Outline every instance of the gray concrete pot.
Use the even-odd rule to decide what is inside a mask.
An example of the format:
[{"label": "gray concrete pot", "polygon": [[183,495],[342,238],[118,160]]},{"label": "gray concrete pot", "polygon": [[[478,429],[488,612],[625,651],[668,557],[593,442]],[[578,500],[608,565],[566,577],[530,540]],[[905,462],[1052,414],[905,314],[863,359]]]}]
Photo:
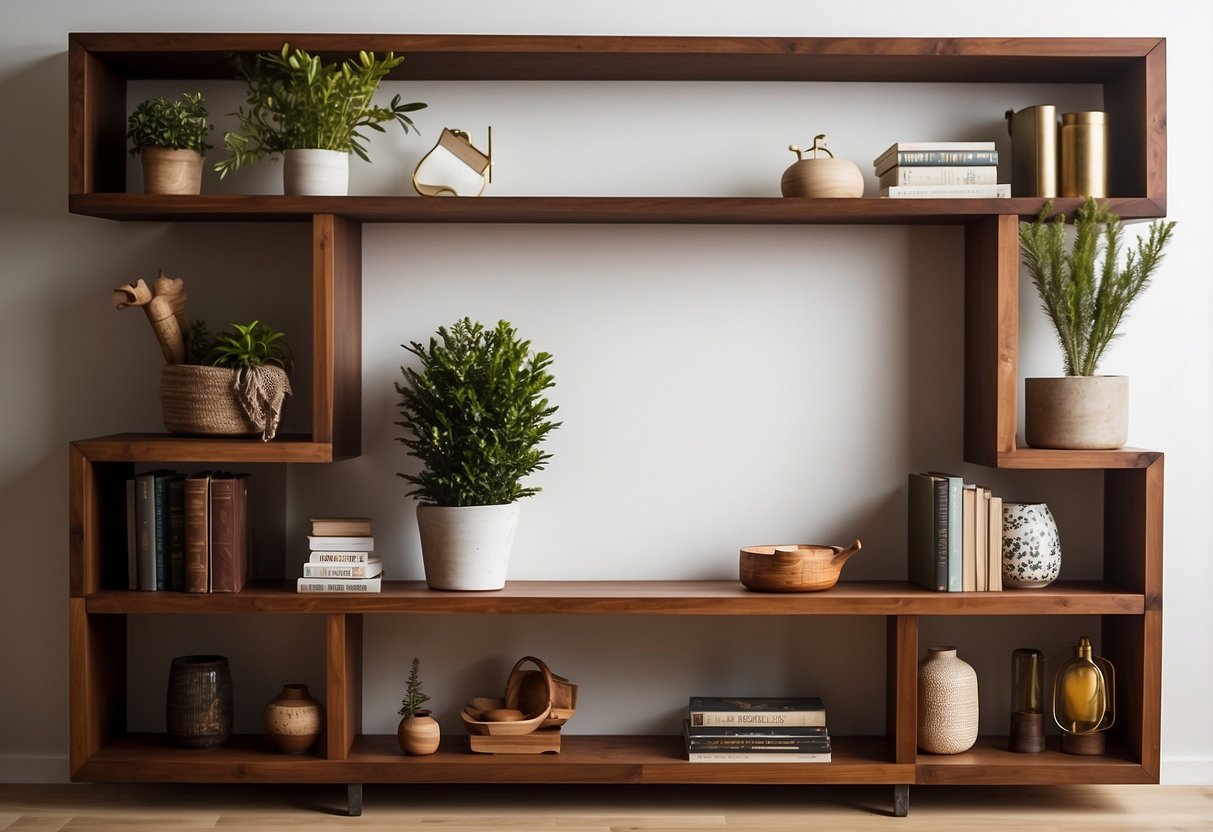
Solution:
[{"label": "gray concrete pot", "polygon": [[1126,444],[1128,423],[1128,378],[1124,376],[1069,376],[1052,378],[1030,378],[1025,380],[1025,437],[1028,445],[1035,448],[1058,449],[1118,449]]},{"label": "gray concrete pot", "polygon": [[519,515],[519,503],[501,505],[454,507],[418,505],[417,512],[426,582],[431,589],[443,590],[482,591],[503,589]]}]

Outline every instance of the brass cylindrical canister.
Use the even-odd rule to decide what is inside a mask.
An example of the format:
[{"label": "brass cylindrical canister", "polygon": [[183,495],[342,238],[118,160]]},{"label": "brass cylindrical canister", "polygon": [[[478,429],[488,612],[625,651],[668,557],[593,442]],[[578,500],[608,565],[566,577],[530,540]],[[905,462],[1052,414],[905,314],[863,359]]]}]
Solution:
[{"label": "brass cylindrical canister", "polygon": [[1106,113],[1099,111],[1064,113],[1060,133],[1061,160],[1060,197],[1107,197],[1107,128]]}]

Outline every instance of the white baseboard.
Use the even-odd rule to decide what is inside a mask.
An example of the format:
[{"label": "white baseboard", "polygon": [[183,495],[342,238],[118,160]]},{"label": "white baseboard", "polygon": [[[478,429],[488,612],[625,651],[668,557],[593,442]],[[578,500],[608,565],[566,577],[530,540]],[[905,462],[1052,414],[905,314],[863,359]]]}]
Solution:
[{"label": "white baseboard", "polygon": [[1213,785],[1213,757],[1203,756],[1171,756],[1161,758],[1160,782],[1166,785]]},{"label": "white baseboard", "polygon": [[38,754],[1,754],[0,759],[0,783],[66,783],[70,781],[69,763],[66,755]]}]

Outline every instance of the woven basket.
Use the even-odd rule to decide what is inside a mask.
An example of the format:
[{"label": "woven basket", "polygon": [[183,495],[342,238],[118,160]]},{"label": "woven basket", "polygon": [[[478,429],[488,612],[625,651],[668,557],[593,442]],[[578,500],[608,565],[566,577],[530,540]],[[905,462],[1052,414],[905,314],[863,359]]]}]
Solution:
[{"label": "woven basket", "polygon": [[[228,368],[193,365],[165,365],[162,370],[160,393],[165,428],[172,433],[218,436],[258,436],[267,441],[276,434],[284,398],[290,391],[289,379],[281,368],[267,365],[243,372]],[[258,395],[250,395],[251,389]]]}]

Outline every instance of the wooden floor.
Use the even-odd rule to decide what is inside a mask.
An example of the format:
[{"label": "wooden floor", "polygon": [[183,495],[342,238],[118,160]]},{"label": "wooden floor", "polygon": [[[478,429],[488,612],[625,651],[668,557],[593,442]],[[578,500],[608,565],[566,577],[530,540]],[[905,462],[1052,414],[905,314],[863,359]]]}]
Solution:
[{"label": "wooden floor", "polygon": [[344,817],[346,789],[334,786],[209,786],[141,785],[0,785],[0,830],[86,830],[90,832],[216,829],[267,832],[301,832],[320,827],[366,832],[508,830],[599,832],[644,832],[648,830],[695,830],[833,832],[856,830],[977,830],[993,832],[1004,830],[1138,832],[1145,830],[1213,830],[1213,787],[1111,786],[1022,787],[911,787],[909,818],[890,818],[891,787],[586,787],[365,786],[363,817]]}]

